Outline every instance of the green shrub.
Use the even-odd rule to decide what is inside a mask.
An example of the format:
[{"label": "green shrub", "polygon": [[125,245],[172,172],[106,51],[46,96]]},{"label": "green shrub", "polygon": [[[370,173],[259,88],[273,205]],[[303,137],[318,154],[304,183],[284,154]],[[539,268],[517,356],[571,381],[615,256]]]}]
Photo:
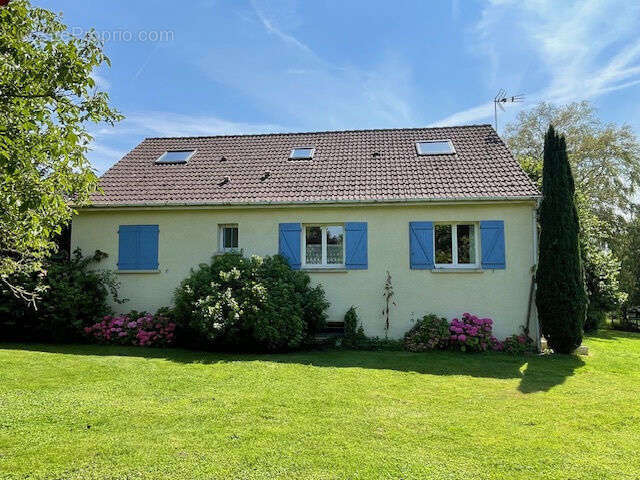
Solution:
[{"label": "green shrub", "polygon": [[355,306],[351,306],[344,316],[344,336],[342,340],[342,346],[346,348],[357,348],[365,344],[367,340],[363,327],[359,325],[359,321]]},{"label": "green shrub", "polygon": [[105,270],[95,270],[95,266],[108,255],[98,250],[92,256],[83,257],[81,251],[77,248],[70,257],[65,254],[58,254],[45,263],[46,275],[43,279],[29,278],[24,280],[23,284],[34,286],[39,283],[43,283],[44,287],[36,304],[37,309],[14,296],[9,292],[2,292],[0,302],[0,313],[4,320],[13,324],[11,336],[15,339],[60,342],[76,341],[83,338],[83,327],[93,324],[112,312],[108,302],[111,295],[116,303],[122,303],[117,294],[118,285],[114,272]]},{"label": "green shrub", "polygon": [[309,274],[291,269],[284,258],[278,255],[262,258],[255,256],[248,258],[238,253],[228,253],[213,257],[210,264],[202,264],[187,277],[176,290],[174,298],[175,307],[173,313],[174,318],[186,333],[181,335],[202,346],[230,349],[278,351],[292,349],[311,343],[315,334],[325,325],[327,304],[322,286],[311,287]]},{"label": "green shrub", "polygon": [[406,350],[414,352],[421,352],[433,350],[443,349],[448,346],[450,338],[449,323],[446,318],[440,317],[434,314],[426,314],[423,318],[418,320],[414,326],[405,334],[404,341],[404,346]]},{"label": "green shrub", "polygon": [[404,347],[403,340],[399,339],[394,339],[375,337],[366,337],[365,335],[363,341],[356,347],[358,350],[375,351],[402,351]]},{"label": "green shrub", "polygon": [[367,337],[364,331],[363,327],[358,318],[355,306],[351,306],[344,316],[344,335],[341,344],[343,348],[358,350],[378,351],[383,350],[388,350],[395,351],[402,350],[402,341],[384,338],[374,337]]},{"label": "green shrub", "polygon": [[506,353],[514,355],[521,355],[534,352],[536,348],[532,339],[528,335],[524,334],[518,335],[512,335],[504,339],[501,343],[501,350]]}]

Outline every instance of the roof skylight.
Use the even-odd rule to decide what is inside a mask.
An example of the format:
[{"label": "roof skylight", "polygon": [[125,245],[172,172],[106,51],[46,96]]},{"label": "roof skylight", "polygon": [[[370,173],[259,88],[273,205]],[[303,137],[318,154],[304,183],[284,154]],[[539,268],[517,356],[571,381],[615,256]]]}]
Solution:
[{"label": "roof skylight", "polygon": [[165,152],[154,162],[157,164],[182,164],[186,163],[192,157],[196,150],[170,150]]},{"label": "roof skylight", "polygon": [[418,155],[431,155],[454,154],[455,150],[451,141],[449,140],[426,140],[422,141],[416,141],[416,148]]},{"label": "roof skylight", "polygon": [[305,159],[312,159],[314,154],[315,149],[312,147],[296,147],[291,150],[290,159],[298,160]]}]

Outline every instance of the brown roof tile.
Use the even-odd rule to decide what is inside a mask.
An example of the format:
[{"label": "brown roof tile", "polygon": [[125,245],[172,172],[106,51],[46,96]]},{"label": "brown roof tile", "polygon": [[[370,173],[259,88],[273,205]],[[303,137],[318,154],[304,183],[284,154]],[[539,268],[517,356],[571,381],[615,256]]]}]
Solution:
[{"label": "brown roof tile", "polygon": [[[458,127],[339,131],[283,134],[165,138],[147,138],[105,173],[99,182],[104,193],[92,195],[93,204],[97,206],[196,204],[245,204],[364,201],[389,201],[519,197],[536,197],[539,193],[490,125]],[[416,140],[450,139],[457,153],[449,155],[418,156],[415,147]],[[154,164],[156,160],[165,150],[197,149],[187,164]],[[289,160],[290,149],[300,146],[314,146],[316,151],[312,160]],[[271,174],[264,179],[267,169]]]}]

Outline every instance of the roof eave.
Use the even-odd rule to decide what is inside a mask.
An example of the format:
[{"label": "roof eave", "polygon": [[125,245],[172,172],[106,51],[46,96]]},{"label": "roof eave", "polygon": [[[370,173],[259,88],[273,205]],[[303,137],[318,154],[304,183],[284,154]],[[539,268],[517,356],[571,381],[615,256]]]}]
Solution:
[{"label": "roof eave", "polygon": [[79,208],[84,210],[91,209],[138,208],[186,208],[197,207],[201,208],[222,207],[237,207],[248,208],[312,206],[347,206],[356,205],[360,206],[373,205],[404,205],[438,203],[450,203],[454,204],[475,203],[522,202],[536,202],[542,199],[542,195],[530,195],[528,196],[492,196],[456,198],[447,197],[435,198],[394,199],[386,200],[375,199],[357,200],[327,200],[305,201],[289,201],[277,202],[273,201],[253,202],[156,202],[134,203],[100,204],[90,204]]}]

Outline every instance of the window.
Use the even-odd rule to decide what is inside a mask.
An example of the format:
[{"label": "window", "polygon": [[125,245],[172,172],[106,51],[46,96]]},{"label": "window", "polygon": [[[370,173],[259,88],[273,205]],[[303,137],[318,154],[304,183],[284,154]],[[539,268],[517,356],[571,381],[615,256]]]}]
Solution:
[{"label": "window", "polygon": [[420,141],[416,142],[416,148],[418,155],[431,155],[452,154],[456,152],[450,140],[430,140],[428,141]]},{"label": "window", "polygon": [[452,223],[450,224],[436,224],[434,227],[434,242],[435,264],[437,268],[446,267],[471,268],[478,267],[478,246],[477,235],[478,229],[476,223]]},{"label": "window", "polygon": [[307,159],[312,159],[315,149],[312,147],[297,147],[292,149],[291,153],[289,158],[294,160]]},{"label": "window", "polygon": [[324,267],[329,268],[344,267],[345,262],[344,257],[344,229],[343,225],[305,225],[303,233],[304,244],[303,247],[303,265],[306,267]]},{"label": "window", "polygon": [[196,150],[172,150],[165,152],[157,159],[155,163],[160,164],[182,164],[186,163],[192,157]]},{"label": "window", "polygon": [[219,225],[219,250],[223,252],[227,252],[234,251],[238,249],[238,226],[235,224],[231,224],[227,225]]}]

